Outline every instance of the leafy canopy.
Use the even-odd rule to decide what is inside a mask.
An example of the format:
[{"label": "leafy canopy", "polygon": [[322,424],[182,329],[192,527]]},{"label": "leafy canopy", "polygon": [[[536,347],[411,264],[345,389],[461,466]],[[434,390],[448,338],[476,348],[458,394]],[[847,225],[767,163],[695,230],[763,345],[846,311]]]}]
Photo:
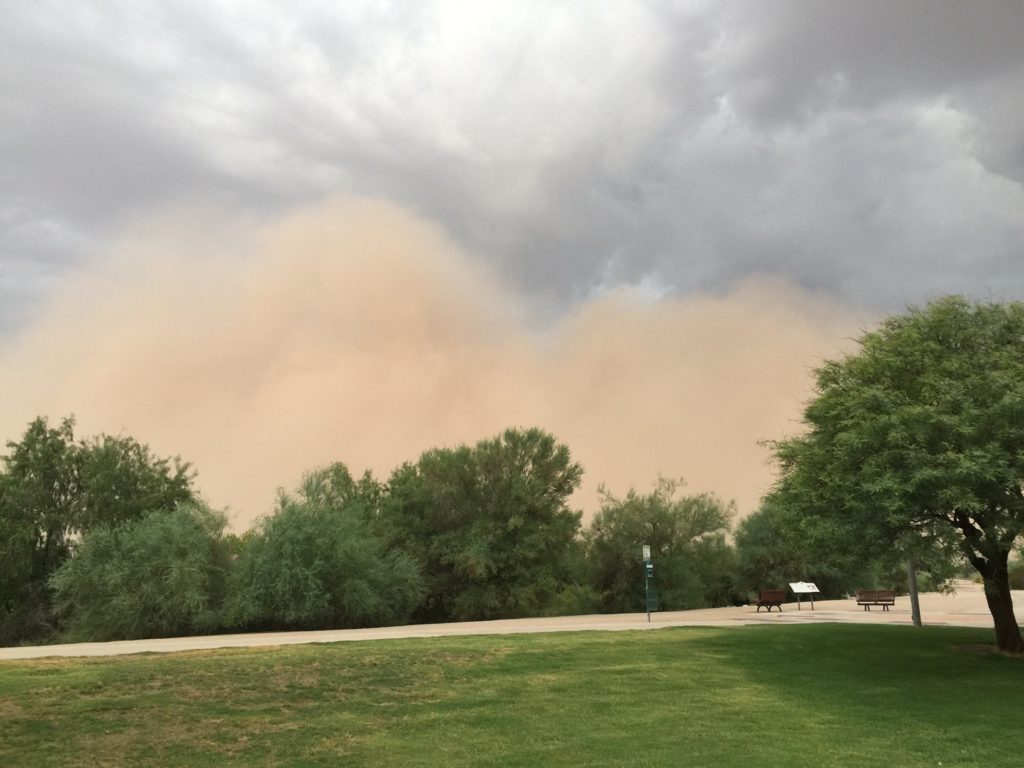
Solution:
[{"label": "leafy canopy", "polygon": [[382,488],[368,475],[355,482],[344,465],[338,463],[306,474],[296,495],[280,494],[276,513],[260,522],[255,533],[250,537],[239,560],[232,589],[232,613],[237,624],[258,628],[327,629],[405,623],[421,596],[421,579],[415,563],[401,552],[387,550],[382,540],[369,528]]},{"label": "leafy canopy", "polygon": [[728,604],[733,596],[733,552],[724,539],[735,513],[734,505],[709,494],[679,495],[682,481],[660,478],[652,492],[641,494],[632,489],[621,499],[602,489],[602,503],[587,533],[587,548],[595,586],[601,593],[605,611],[638,611],[644,608],[644,578],[641,568],[641,546],[649,543],[655,565],[655,582],[661,608],[673,610]]},{"label": "leafy canopy", "polygon": [[55,594],[55,605],[70,638],[97,641],[196,634],[219,629],[230,559],[224,536],[225,516],[195,504],[179,504],[171,511],[159,511],[116,525],[102,525],[87,533],[74,557],[66,561],[49,580]]},{"label": "leafy canopy", "polygon": [[9,451],[0,464],[0,641],[13,642],[44,636],[54,628],[47,580],[72,554],[76,540],[95,527],[134,521],[153,511],[174,509],[177,504],[197,501],[192,486],[194,475],[189,465],[178,460],[155,457],[148,447],[130,437],[102,435],[88,440],[75,440],[73,418],[67,418],[54,428],[42,416],[31,423],[20,441],[7,443]]},{"label": "leafy canopy", "polygon": [[949,297],[885,320],[879,328],[860,337],[858,353],[827,363],[816,372],[817,396],[805,409],[806,434],[773,444],[782,472],[773,499],[804,516],[808,534],[864,557],[890,550],[909,557],[923,553],[961,551],[984,578],[1001,645],[1020,646],[1006,582],[1007,555],[1024,529],[1024,303],[971,303],[960,297]]},{"label": "leafy canopy", "polygon": [[540,429],[508,429],[499,436],[470,446],[434,449],[423,453],[417,463],[403,465],[392,474],[379,522],[390,543],[409,554],[418,563],[425,578],[426,596],[417,618],[428,621],[485,619],[540,614],[571,581],[570,564],[581,515],[567,507],[567,500],[580,483],[582,468],[572,461],[568,447]]}]

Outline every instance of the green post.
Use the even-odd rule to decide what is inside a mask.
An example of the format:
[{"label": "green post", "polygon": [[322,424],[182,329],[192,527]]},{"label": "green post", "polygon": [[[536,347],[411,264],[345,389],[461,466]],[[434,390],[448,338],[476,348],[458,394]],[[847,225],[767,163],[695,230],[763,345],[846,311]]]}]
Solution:
[{"label": "green post", "polygon": [[651,611],[657,609],[657,596],[656,591],[650,586],[654,571],[653,562],[649,559],[644,561],[645,587],[645,603],[648,622],[651,623]]}]

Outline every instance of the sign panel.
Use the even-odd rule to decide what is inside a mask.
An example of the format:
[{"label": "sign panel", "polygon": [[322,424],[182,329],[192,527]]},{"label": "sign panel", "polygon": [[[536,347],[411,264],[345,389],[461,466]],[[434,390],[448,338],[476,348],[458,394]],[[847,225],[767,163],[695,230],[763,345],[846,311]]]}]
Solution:
[{"label": "sign panel", "polygon": [[658,598],[656,589],[650,588],[645,591],[645,603],[647,612],[649,613],[658,609]]},{"label": "sign panel", "polygon": [[797,594],[808,594],[821,593],[814,583],[806,582],[796,582],[788,584],[792,591]]},{"label": "sign panel", "polygon": [[650,545],[642,545],[642,560],[647,561],[651,559],[651,549]]}]

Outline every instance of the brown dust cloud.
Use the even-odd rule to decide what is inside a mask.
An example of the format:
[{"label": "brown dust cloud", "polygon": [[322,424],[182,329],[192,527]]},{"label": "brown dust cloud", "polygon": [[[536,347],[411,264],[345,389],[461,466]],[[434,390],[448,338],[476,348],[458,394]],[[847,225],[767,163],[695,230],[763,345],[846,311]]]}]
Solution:
[{"label": "brown dust cloud", "polygon": [[844,349],[863,323],[854,311],[772,279],[752,279],[721,295],[645,298],[629,290],[603,292],[555,321],[539,322],[524,299],[463,253],[433,224],[383,201],[335,200],[299,210],[268,224],[247,223],[186,206],[139,221],[98,266],[68,277],[33,325],[0,348],[0,437],[15,439],[35,415],[76,415],[79,435],[130,434],[164,455],[179,455],[196,466],[200,491],[212,506],[229,509],[234,529],[241,530],[272,509],[276,488],[294,486],[306,470],[335,460],[385,479],[392,468],[431,447],[477,441],[510,426],[540,426],[568,443],[586,478],[573,503],[589,515],[598,507],[598,483],[617,493],[651,487],[659,474],[685,478],[688,491],[708,491],[737,502],[741,516],[754,510],[774,475],[761,441],[794,433],[810,390],[812,368]]}]

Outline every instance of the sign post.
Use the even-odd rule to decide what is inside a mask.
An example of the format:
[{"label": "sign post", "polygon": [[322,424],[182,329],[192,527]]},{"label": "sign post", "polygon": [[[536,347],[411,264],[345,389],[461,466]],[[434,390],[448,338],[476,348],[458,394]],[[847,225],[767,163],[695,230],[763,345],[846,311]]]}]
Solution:
[{"label": "sign post", "polygon": [[801,594],[809,594],[811,602],[811,610],[814,611],[814,594],[821,593],[815,584],[807,582],[796,582],[788,584],[791,589],[798,597],[798,611],[801,610]]},{"label": "sign post", "polygon": [[645,603],[648,623],[651,623],[651,610],[657,610],[657,592],[651,585],[651,580],[654,574],[654,567],[651,557],[651,546],[646,544],[642,546],[642,558],[644,571]]}]

